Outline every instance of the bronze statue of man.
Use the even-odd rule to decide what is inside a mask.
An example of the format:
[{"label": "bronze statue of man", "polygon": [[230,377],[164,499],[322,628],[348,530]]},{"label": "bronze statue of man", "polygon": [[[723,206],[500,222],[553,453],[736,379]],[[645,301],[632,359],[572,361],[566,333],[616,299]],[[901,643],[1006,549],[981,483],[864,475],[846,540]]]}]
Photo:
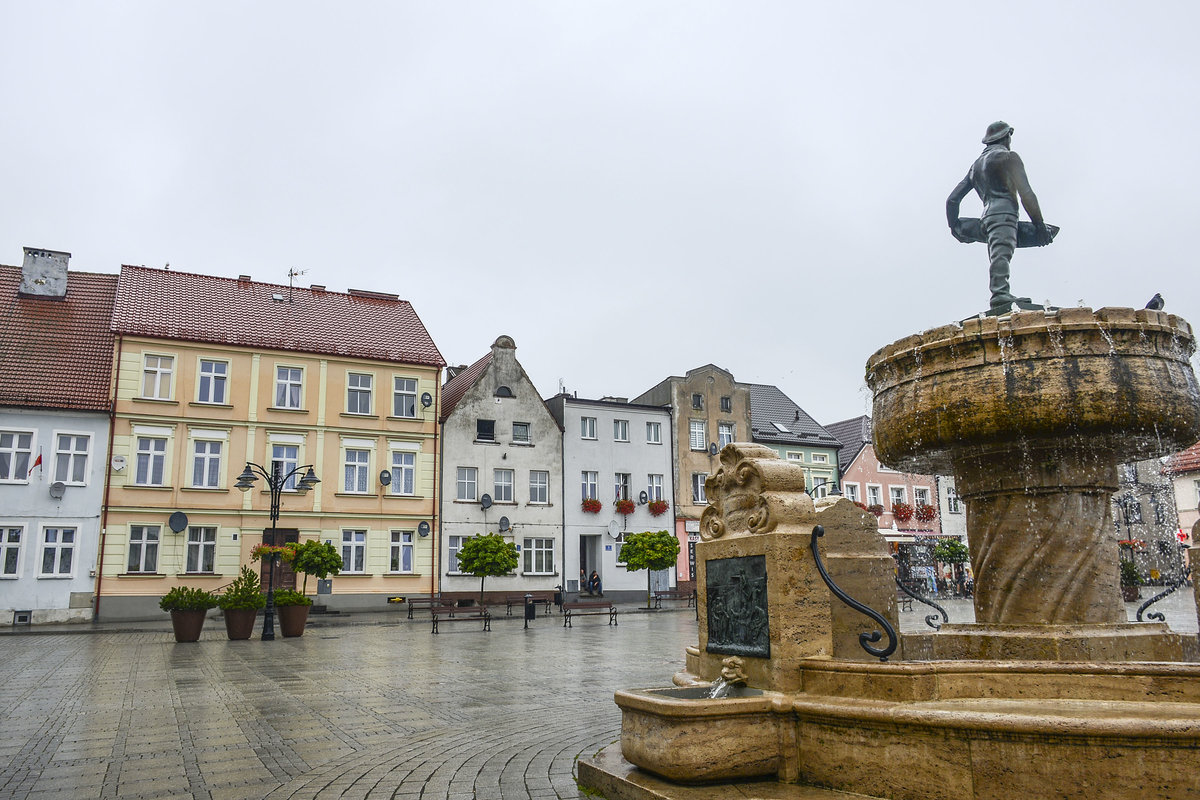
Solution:
[{"label": "bronze statue of man", "polygon": [[[987,242],[990,262],[991,308],[993,312],[1008,311],[1014,303],[1031,307],[1029,298],[1018,298],[1011,294],[1009,280],[1011,259],[1015,248],[1048,245],[1060,229],[1044,222],[1037,198],[1030,186],[1023,163],[1018,154],[1009,149],[1014,128],[1003,121],[997,121],[988,126],[983,142],[987,146],[972,165],[966,176],[953,190],[946,202],[947,219],[953,236],[960,242]],[[981,219],[959,218],[960,201],[973,189],[985,206]],[[1018,197],[1033,223],[1019,222]]]}]

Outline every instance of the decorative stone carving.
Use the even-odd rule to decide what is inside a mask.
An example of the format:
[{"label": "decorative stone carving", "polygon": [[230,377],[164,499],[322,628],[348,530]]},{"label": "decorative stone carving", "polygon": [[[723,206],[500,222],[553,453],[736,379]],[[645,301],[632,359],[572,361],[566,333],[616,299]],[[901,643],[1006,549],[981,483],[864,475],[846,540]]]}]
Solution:
[{"label": "decorative stone carving", "polygon": [[734,443],[726,446],[720,453],[720,469],[706,480],[706,494],[710,503],[701,516],[700,534],[703,541],[708,541],[726,536],[755,535],[775,531],[783,521],[794,522],[811,517],[814,510],[813,501],[805,491],[803,471],[780,459],[775,451],[765,446],[747,443]]}]

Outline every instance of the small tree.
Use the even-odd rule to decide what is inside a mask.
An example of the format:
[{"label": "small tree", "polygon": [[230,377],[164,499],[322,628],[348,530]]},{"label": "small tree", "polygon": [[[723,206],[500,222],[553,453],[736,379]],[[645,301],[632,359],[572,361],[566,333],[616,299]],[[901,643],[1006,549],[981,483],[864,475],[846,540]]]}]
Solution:
[{"label": "small tree", "polygon": [[647,570],[647,608],[651,609],[651,572],[669,568],[675,565],[680,549],[679,541],[675,536],[666,530],[654,532],[644,532],[627,535],[618,558],[630,571]]},{"label": "small tree", "polygon": [[308,540],[300,544],[290,544],[286,546],[293,553],[290,558],[285,556],[294,571],[304,573],[301,594],[306,594],[307,577],[311,575],[319,579],[324,579],[331,575],[339,574],[343,565],[342,558],[337,549],[330,543],[321,542],[317,540]]},{"label": "small tree", "polygon": [[963,579],[962,564],[969,561],[969,550],[959,539],[947,538],[940,540],[933,550],[933,556],[936,562],[951,564],[956,582],[961,582]]},{"label": "small tree", "polygon": [[497,534],[475,535],[465,542],[457,553],[460,571],[480,577],[480,606],[484,604],[484,581],[486,577],[507,575],[517,568],[519,561],[516,545]]}]

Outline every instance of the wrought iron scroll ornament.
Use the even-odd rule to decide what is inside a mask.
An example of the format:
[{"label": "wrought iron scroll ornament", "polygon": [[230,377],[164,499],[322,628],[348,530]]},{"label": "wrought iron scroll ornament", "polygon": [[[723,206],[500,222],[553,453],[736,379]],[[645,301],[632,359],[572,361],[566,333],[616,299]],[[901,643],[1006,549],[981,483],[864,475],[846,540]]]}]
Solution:
[{"label": "wrought iron scroll ornament", "polygon": [[[1147,621],[1143,619],[1143,612],[1151,605],[1161,600],[1174,592],[1181,587],[1185,585],[1189,576],[1192,572],[1191,566],[1187,566],[1182,573],[1178,580],[1161,592],[1140,605],[1136,613],[1136,620],[1140,622]],[[1145,616],[1150,620],[1158,622],[1165,622],[1165,615],[1160,612],[1151,612]]]},{"label": "wrought iron scroll ornament", "polygon": [[895,576],[895,581],[898,587],[906,594],[914,599],[935,609],[940,613],[942,618],[941,623],[937,622],[938,614],[932,614],[926,615],[924,619],[926,624],[936,630],[940,630],[941,625],[949,622],[948,613],[943,607],[930,599],[922,595],[912,588],[908,586],[900,580],[899,576]]},{"label": "wrought iron scroll ornament", "polygon": [[898,645],[898,638],[895,630],[885,617],[874,610],[852,598],[836,585],[826,570],[820,557],[818,539],[824,535],[823,526],[817,524],[812,531],[810,547],[820,576],[831,591],[841,600],[855,610],[869,617],[881,625],[889,639],[888,645],[883,648],[872,647],[869,643],[880,642],[882,635],[879,630],[859,633],[859,642],[866,652],[886,662],[889,656],[894,653]]}]

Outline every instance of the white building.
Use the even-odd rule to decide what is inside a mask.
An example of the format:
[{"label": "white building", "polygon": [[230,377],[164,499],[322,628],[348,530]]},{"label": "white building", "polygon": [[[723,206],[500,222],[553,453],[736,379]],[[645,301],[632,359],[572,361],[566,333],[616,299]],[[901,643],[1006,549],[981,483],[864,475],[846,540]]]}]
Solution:
[{"label": "white building", "polygon": [[[623,399],[584,400],[560,393],[546,402],[563,429],[563,450],[565,561],[568,592],[578,591],[580,578],[597,571],[606,597],[627,592],[629,599],[644,598],[647,586],[646,572],[629,572],[617,559],[626,533],[674,529],[672,469],[671,414],[669,407],[630,404]],[[675,569],[665,569],[650,576],[653,590],[675,587]],[[620,500],[633,502],[632,513],[622,513],[615,505]],[[586,499],[599,500],[599,511],[586,511],[583,503]]]}]

